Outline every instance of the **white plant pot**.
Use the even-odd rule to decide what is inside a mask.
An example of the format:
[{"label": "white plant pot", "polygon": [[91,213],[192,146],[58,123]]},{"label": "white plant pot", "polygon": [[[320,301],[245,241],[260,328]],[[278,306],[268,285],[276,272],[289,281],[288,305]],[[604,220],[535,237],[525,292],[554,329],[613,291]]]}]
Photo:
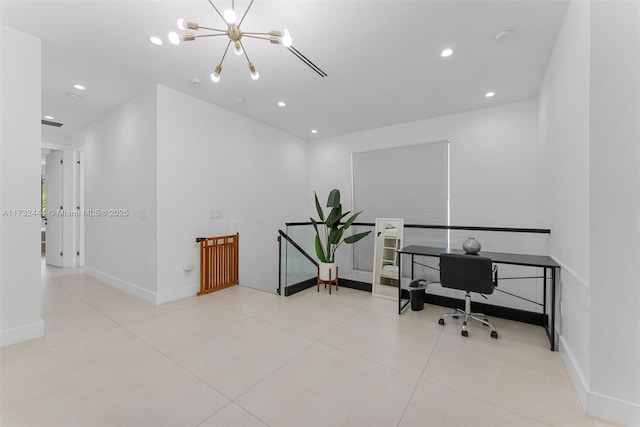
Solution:
[{"label": "white plant pot", "polygon": [[319,262],[319,276],[320,280],[335,280],[337,277],[337,263],[327,263]]}]

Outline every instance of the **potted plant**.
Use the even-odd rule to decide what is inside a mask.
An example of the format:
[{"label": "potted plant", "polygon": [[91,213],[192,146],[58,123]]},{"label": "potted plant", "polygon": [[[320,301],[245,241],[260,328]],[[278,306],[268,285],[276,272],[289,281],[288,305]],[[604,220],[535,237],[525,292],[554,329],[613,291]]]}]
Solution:
[{"label": "potted plant", "polygon": [[326,207],[331,209],[329,213],[326,217],[320,204],[316,193],[314,192],[316,208],[319,220],[310,219],[316,232],[315,245],[316,253],[320,262],[319,277],[322,280],[336,279],[336,273],[335,252],[342,243],[348,244],[352,244],[357,242],[369,235],[371,231],[362,232],[342,238],[345,232],[362,212],[362,211],[352,214],[346,221],[340,222],[352,212],[343,213],[340,198],[340,191],[337,189],[332,189],[327,200]]}]

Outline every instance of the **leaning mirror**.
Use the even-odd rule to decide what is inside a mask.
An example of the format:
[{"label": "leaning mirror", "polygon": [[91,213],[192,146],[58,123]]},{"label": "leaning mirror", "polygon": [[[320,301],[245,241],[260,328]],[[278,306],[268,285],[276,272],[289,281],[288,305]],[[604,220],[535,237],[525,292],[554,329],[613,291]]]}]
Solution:
[{"label": "leaning mirror", "polygon": [[372,292],[374,296],[397,300],[398,296],[398,272],[397,259],[398,255],[397,251],[402,247],[402,241],[404,220],[397,218],[377,218],[375,224],[375,237],[374,256],[373,275]]}]

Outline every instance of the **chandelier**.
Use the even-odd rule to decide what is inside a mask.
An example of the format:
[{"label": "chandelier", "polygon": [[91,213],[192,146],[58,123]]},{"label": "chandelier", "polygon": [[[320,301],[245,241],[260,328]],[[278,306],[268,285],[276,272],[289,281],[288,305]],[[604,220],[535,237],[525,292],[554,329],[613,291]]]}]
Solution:
[{"label": "chandelier", "polygon": [[236,54],[240,56],[244,55],[247,61],[251,77],[254,80],[259,79],[259,74],[254,65],[249,58],[242,42],[242,38],[250,38],[267,40],[272,44],[280,44],[292,50],[292,39],[288,30],[263,32],[245,32],[241,30],[241,26],[254,1],[251,1],[238,22],[235,8],[235,1],[232,0],[232,5],[230,9],[226,9],[223,13],[215,6],[211,0],[207,0],[226,25],[223,29],[202,26],[194,22],[187,22],[183,19],[178,19],[178,27],[183,31],[188,29],[196,31],[201,30],[207,30],[211,33],[197,35],[192,32],[187,32],[183,33],[182,37],[185,42],[189,41],[193,41],[197,38],[226,36],[229,39],[221,59],[211,75],[212,82],[219,82],[223,63],[230,46],[233,44],[233,49]]}]

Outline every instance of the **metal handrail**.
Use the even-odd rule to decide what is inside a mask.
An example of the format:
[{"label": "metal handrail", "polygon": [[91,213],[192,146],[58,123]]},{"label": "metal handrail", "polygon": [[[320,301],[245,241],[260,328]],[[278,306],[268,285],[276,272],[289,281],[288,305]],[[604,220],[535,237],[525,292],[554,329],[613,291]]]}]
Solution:
[{"label": "metal handrail", "polygon": [[[518,227],[514,228],[508,227],[495,227],[473,226],[434,225],[414,224],[404,224],[404,228],[433,229],[458,230],[485,231],[510,232],[521,233],[551,234],[551,229],[533,228],[528,228]],[[312,225],[312,222],[290,222],[285,224],[287,227],[292,226],[301,226]],[[356,222],[351,225],[354,226],[366,226],[375,227],[375,223]]]}]

